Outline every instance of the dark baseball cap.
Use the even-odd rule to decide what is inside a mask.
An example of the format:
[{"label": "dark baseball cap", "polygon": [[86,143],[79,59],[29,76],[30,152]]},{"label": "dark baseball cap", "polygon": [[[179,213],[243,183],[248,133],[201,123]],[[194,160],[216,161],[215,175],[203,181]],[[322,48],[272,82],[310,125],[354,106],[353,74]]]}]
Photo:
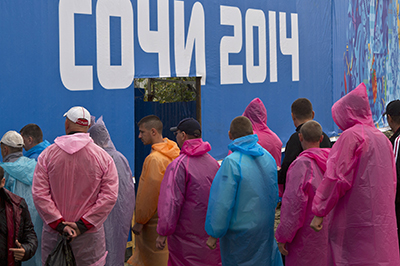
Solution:
[{"label": "dark baseball cap", "polygon": [[201,135],[201,127],[198,121],[193,118],[186,118],[182,120],[181,120],[177,126],[176,127],[172,127],[171,126],[170,131],[175,132],[178,130],[183,131],[187,134],[190,135],[197,137],[200,137]]},{"label": "dark baseball cap", "polygon": [[400,116],[400,100],[393,100],[395,101],[391,101],[386,107],[386,111],[382,114],[384,115],[388,114],[392,116]]}]

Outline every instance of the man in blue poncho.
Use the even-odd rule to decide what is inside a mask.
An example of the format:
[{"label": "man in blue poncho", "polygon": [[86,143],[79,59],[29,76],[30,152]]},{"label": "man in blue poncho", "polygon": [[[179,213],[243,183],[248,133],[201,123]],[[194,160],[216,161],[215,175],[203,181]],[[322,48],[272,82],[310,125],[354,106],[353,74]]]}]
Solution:
[{"label": "man in blue poncho", "polygon": [[24,141],[24,148],[27,152],[23,155],[29,158],[35,159],[37,162],[37,159],[42,151],[49,146],[50,146],[50,143],[46,140],[43,141],[43,135],[42,131],[38,125],[34,124],[26,124],[20,131],[20,133]]},{"label": "man in blue poncho", "polygon": [[265,265],[278,266],[283,265],[274,236],[274,228],[275,210],[278,200],[277,169],[275,160],[268,152],[257,143],[258,137],[253,134],[252,125],[248,118],[239,115],[231,123],[229,134],[230,139],[234,141],[228,146],[232,153],[224,159],[220,168],[215,177],[211,187],[205,226],[206,231],[210,237],[206,243],[211,249],[215,248],[217,239],[220,239],[221,256],[223,265]]},{"label": "man in blue poncho", "polygon": [[[5,180],[6,178],[5,188],[15,194],[25,199],[30,213],[32,222],[39,242],[38,247],[41,245],[41,236],[43,223],[34,205],[32,195],[32,183],[34,170],[36,165],[36,161],[23,156],[22,151],[24,144],[22,136],[17,131],[8,131],[3,136],[0,142],[1,150],[3,161],[0,165],[5,171]],[[41,265],[41,250],[38,248],[35,256],[28,261],[24,262],[23,265]]]}]

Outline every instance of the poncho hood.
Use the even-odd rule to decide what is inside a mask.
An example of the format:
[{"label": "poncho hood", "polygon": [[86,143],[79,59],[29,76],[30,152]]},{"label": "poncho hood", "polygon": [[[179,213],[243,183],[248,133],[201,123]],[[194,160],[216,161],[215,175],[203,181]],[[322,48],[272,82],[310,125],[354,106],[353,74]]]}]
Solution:
[{"label": "poncho hood", "polygon": [[323,173],[325,173],[326,169],[326,164],[329,153],[331,149],[329,148],[312,148],[305,150],[301,153],[300,153],[299,157],[302,156],[309,158],[315,161],[316,163]]},{"label": "poncho hood", "polygon": [[249,104],[246,108],[243,114],[243,116],[247,117],[251,122],[254,130],[262,130],[268,128],[267,125],[267,111],[263,103],[259,98],[254,98]]},{"label": "poncho hood", "polygon": [[357,124],[361,124],[365,125],[374,126],[367,93],[365,84],[361,83],[352,91],[339,100],[333,105],[332,110],[332,116],[334,121],[338,126],[343,131]]},{"label": "poncho hood", "polygon": [[152,150],[160,152],[160,153],[169,158],[172,160],[179,156],[180,151],[176,143],[177,142],[172,141],[167,138],[164,138],[164,141],[160,143],[153,144],[152,146]]},{"label": "poncho hood", "polygon": [[185,154],[189,156],[199,156],[204,154],[210,151],[211,149],[211,147],[209,143],[208,142],[204,142],[201,138],[196,138],[198,139],[192,139],[186,140],[182,146],[181,154]]},{"label": "poncho hood", "polygon": [[93,141],[90,137],[89,133],[74,133],[76,134],[62,136],[55,139],[54,143],[64,151],[69,154],[73,154],[79,151],[83,148],[89,143],[93,142]]},{"label": "poncho hood", "polygon": [[36,145],[27,151],[25,152],[24,156],[31,158],[32,155],[36,153],[40,154],[44,149],[51,145],[47,140],[45,140],[40,143]]},{"label": "poncho hood", "polygon": [[8,162],[0,163],[0,165],[4,170],[6,172],[11,176],[21,182],[27,185],[32,185],[33,176],[36,165],[36,161],[33,159],[28,158],[24,156],[22,156],[17,160],[13,162]]},{"label": "poncho hood", "polygon": [[245,137],[238,138],[231,142],[228,147],[232,152],[237,151],[241,152],[241,153],[253,156],[262,156],[264,153],[264,149],[257,143],[258,141],[258,136],[254,134],[253,135],[243,136]]}]

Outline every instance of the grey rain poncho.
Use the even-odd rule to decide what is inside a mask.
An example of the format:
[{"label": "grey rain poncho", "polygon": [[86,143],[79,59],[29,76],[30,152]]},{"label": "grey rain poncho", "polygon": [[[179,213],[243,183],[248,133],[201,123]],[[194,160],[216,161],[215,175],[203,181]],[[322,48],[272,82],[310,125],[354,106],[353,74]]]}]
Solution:
[{"label": "grey rain poncho", "polygon": [[94,124],[93,122],[88,132],[96,144],[103,148],[114,160],[118,173],[119,183],[118,198],[116,204],[104,223],[106,242],[106,249],[108,252],[106,264],[108,266],[114,265],[123,266],[125,257],[125,251],[131,224],[135,203],[135,192],[131,169],[127,160],[121,153],[117,151],[111,140],[109,133],[101,116]]}]

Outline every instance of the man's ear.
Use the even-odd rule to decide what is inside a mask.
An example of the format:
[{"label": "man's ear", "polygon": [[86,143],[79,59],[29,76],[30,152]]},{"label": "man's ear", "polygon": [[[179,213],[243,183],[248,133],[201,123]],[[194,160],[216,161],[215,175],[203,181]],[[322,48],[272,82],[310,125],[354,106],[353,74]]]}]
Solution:
[{"label": "man's ear", "polygon": [[232,136],[230,131],[228,131],[229,138],[230,140],[234,140]]},{"label": "man's ear", "polygon": [[185,140],[183,141],[187,140],[187,136],[189,136],[185,133],[187,132],[181,131],[182,136],[182,140]]},{"label": "man's ear", "polygon": [[304,139],[302,134],[300,133],[298,133],[299,139],[301,143]]},{"label": "man's ear", "polygon": [[316,112],[312,111],[312,121],[314,119],[315,113]]},{"label": "man's ear", "polygon": [[323,140],[324,136],[322,134],[319,141],[320,144]]},{"label": "man's ear", "polygon": [[6,180],[5,179],[4,176],[0,182],[0,188],[4,187],[5,185]]},{"label": "man's ear", "polygon": [[157,132],[155,128],[152,128],[151,131],[151,135],[155,136]]}]

